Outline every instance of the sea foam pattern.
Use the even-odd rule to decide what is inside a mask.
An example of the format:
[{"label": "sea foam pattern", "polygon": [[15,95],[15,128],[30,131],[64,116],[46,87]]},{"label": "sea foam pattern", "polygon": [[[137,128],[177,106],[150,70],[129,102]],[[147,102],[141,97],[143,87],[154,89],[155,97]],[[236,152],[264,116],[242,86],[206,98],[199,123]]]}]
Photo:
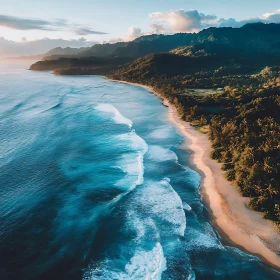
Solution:
[{"label": "sea foam pattern", "polygon": [[105,103],[103,104],[99,104],[96,106],[94,108],[99,111],[108,113],[113,114],[113,120],[117,123],[121,124],[125,124],[129,126],[131,128],[133,124],[133,122],[129,119],[125,118],[112,104]]},{"label": "sea foam pattern", "polygon": [[134,279],[137,280],[144,280],[142,279],[150,280],[160,280],[161,278],[162,272],[166,270],[166,260],[164,256],[162,246],[157,242],[153,249],[149,251],[137,250],[135,254],[125,266],[124,272],[120,271],[118,272],[114,266],[114,263],[107,261],[103,262],[96,268],[90,269],[84,274],[83,280],[93,280],[97,279],[104,280],[112,279],[121,280],[130,280]]},{"label": "sea foam pattern", "polygon": [[135,129],[130,132],[116,136],[117,140],[126,145],[132,149],[133,153],[129,153],[125,154],[119,162],[122,169],[126,174],[127,176],[116,184],[123,185],[125,180],[128,179],[129,181],[129,177],[133,177],[137,178],[135,181],[134,186],[142,184],[144,179],[144,156],[148,150],[148,145],[140,136],[136,134]]},{"label": "sea foam pattern", "polygon": [[188,166],[189,153],[179,148],[182,138],[167,120],[168,112],[157,97],[150,94],[143,88],[109,81],[100,77],[83,77],[57,76],[42,72],[25,71],[29,65],[15,69],[10,64],[0,68],[0,145],[1,149],[0,166],[0,212],[1,216],[0,235],[0,280],[19,279],[25,280],[50,279],[138,279],[153,280],[208,279],[235,279],[272,280],[279,279],[279,275],[262,265],[258,259],[247,255],[239,250],[224,246],[208,221],[206,210],[199,197],[200,176]]}]

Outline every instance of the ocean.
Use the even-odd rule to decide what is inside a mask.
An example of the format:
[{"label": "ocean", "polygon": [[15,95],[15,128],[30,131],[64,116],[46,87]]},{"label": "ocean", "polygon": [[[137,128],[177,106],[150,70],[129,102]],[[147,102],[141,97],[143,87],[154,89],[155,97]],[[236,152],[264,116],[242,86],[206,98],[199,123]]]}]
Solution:
[{"label": "ocean", "polygon": [[89,76],[55,76],[47,72],[34,72],[26,70],[27,64],[0,64],[0,217],[0,279],[81,279],[85,280],[98,279],[147,279],[280,279],[279,274],[265,265],[255,256],[250,255],[234,247],[223,245],[218,234],[209,223],[209,215],[199,196],[201,176],[192,168],[189,151],[182,147],[188,144],[168,120],[168,109],[162,105],[160,99],[141,87],[114,82],[101,77]]}]

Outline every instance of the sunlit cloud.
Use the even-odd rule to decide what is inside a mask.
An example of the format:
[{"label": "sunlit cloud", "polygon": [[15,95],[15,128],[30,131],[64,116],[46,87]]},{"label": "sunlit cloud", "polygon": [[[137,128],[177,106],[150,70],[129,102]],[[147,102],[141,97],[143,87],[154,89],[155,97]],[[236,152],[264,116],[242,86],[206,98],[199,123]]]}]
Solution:
[{"label": "sunlit cloud", "polygon": [[158,21],[149,25],[155,33],[169,34],[181,32],[198,32],[205,28],[212,27],[239,27],[243,26],[248,23],[254,23],[258,22],[267,23],[280,23],[280,9],[272,13],[266,13],[262,16],[254,18],[250,18],[239,21],[233,18],[226,19],[222,18],[218,18],[216,15],[200,13],[199,11],[195,10],[186,11],[184,10],[173,10],[165,12],[155,12],[148,15],[153,19]]},{"label": "sunlit cloud", "polygon": [[126,42],[134,40],[139,37],[144,36],[142,35],[146,35],[149,33],[143,33],[140,27],[131,27],[129,28],[128,32],[129,33],[119,37],[113,38],[107,41],[104,41],[104,43],[111,43],[122,42]]},{"label": "sunlit cloud", "polygon": [[161,31],[166,31],[171,33],[178,32],[196,32],[202,29],[210,26],[214,24],[218,17],[214,15],[205,15],[204,13],[200,13],[196,10],[187,11],[181,10],[173,10],[166,12],[155,12],[149,15],[151,18],[159,20],[163,22],[162,25],[158,23],[155,27]]}]

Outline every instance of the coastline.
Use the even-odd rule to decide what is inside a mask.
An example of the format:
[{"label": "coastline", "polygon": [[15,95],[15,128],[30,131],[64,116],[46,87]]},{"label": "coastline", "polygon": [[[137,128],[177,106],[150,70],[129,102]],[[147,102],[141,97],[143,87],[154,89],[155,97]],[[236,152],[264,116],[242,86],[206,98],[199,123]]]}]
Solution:
[{"label": "coastline", "polygon": [[202,201],[209,211],[212,225],[216,228],[224,243],[230,243],[260,258],[263,262],[268,264],[279,271],[280,266],[280,234],[274,227],[273,222],[264,219],[260,213],[249,209],[247,205],[248,198],[241,196],[236,187],[224,177],[224,172],[221,168],[221,164],[210,158],[211,144],[206,134],[199,132],[187,122],[181,120],[177,112],[176,108],[156,92],[149,86],[117,80],[110,80],[116,82],[140,86],[159,97],[162,101],[163,105],[169,108],[169,120],[178,130],[181,134],[191,142],[187,148],[192,151],[192,156],[191,161],[202,176],[202,181],[200,187],[200,193]]}]

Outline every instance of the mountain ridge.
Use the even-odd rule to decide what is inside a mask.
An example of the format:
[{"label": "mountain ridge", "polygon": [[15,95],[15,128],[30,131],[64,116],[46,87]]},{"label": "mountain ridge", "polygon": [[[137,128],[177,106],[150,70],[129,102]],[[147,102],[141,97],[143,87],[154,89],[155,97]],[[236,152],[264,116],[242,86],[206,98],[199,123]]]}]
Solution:
[{"label": "mountain ridge", "polygon": [[[176,52],[175,49],[184,47],[189,50],[191,55],[194,55],[194,49],[201,53],[205,52],[211,55],[224,53],[223,54],[228,56],[245,55],[256,55],[256,59],[261,59],[257,57],[262,54],[269,55],[280,56],[280,39],[278,35],[280,34],[280,24],[267,24],[259,23],[255,24],[248,24],[240,28],[225,27],[221,28],[212,27],[203,30],[198,33],[179,33],[172,35],[149,35],[140,37],[128,43],[102,44],[95,45],[90,48],[74,56],[69,57],[79,59],[93,56],[107,58],[110,62],[114,56],[124,59],[124,61],[132,61],[149,54],[158,53],[166,53],[171,51]],[[40,61],[36,65],[36,70],[40,70]],[[32,64],[30,69],[35,70]],[[49,70],[57,69],[56,67]]]}]

